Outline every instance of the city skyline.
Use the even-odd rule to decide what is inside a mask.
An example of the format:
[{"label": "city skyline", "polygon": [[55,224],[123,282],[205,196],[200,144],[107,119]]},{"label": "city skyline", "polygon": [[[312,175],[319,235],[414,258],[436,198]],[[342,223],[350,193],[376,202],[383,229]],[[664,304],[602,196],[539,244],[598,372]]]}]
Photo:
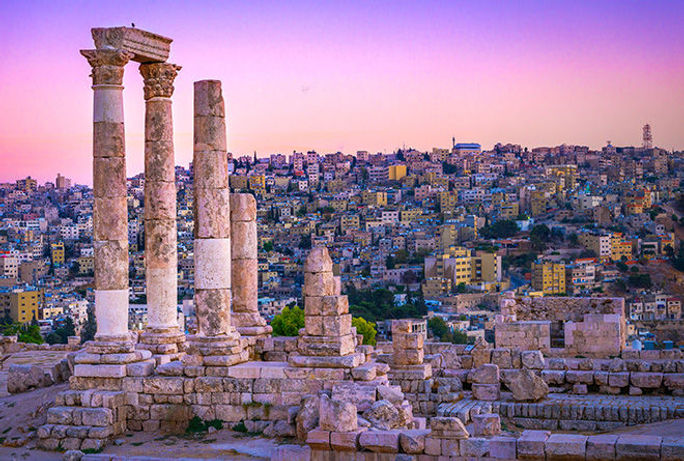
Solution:
[{"label": "city skyline", "polygon": [[[656,147],[682,149],[684,133],[679,129],[684,116],[684,65],[680,60],[684,46],[677,24],[681,2],[646,4],[617,2],[525,3],[519,6],[502,4],[356,4],[346,8],[297,2],[288,6],[221,4],[189,12],[183,2],[146,3],[144,8],[126,2],[112,6],[53,2],[42,5],[4,4],[1,9],[8,25],[0,33],[10,65],[0,69],[0,99],[5,110],[0,114],[0,182],[30,175],[42,181],[53,180],[58,171],[78,183],[91,184],[91,99],[88,62],[72,50],[91,47],[88,25],[131,25],[174,37],[170,60],[184,66],[177,79],[174,101],[176,164],[187,165],[192,156],[192,82],[207,76],[223,80],[228,118],[229,150],[236,155],[314,150],[322,152],[391,151],[404,145],[423,150],[450,145],[452,136],[459,142],[477,142],[490,149],[495,142],[510,142],[529,147],[567,143],[600,148],[609,139],[616,145],[641,145],[641,125],[651,123]],[[124,86],[129,176],[142,171],[143,110],[141,77],[135,65],[127,65]]]}]

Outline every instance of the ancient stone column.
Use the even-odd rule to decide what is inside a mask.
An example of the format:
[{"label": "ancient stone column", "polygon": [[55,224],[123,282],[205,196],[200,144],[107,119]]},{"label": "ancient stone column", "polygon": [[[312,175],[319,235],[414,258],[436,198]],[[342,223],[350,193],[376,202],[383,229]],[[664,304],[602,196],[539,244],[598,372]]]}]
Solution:
[{"label": "ancient stone column", "polygon": [[92,67],[93,88],[94,92],[93,130],[93,193],[94,197],[93,216],[94,259],[95,269],[95,310],[97,321],[96,340],[107,342],[127,342],[131,340],[128,328],[128,225],[123,106],[123,88],[122,83],[125,64],[133,57],[133,53],[118,49],[81,50]]},{"label": "ancient stone column", "polygon": [[140,71],[144,79],[144,95],[146,103],[145,126],[145,260],[148,319],[147,328],[140,338],[140,347],[150,350],[155,354],[172,355],[179,353],[178,347],[184,342],[184,336],[179,330],[177,318],[177,246],[175,169],[173,135],[172,105],[173,83],[176,76],[181,67],[170,63],[146,63],[140,65]]},{"label": "ancient stone column", "polygon": [[250,337],[267,335],[273,330],[261,316],[258,310],[258,245],[256,216],[257,212],[256,200],[253,195],[245,193],[234,193],[230,195],[231,221],[231,233],[232,245],[231,249],[232,267],[232,320],[241,335]]},{"label": "ancient stone column", "polygon": [[230,195],[227,166],[225,113],[220,81],[206,80],[194,82],[194,153],[193,158],[194,180],[194,209],[195,213],[194,232],[195,293],[194,300],[198,333],[189,339],[189,354],[196,359],[187,358],[189,362],[201,360],[203,366],[227,366],[247,360],[247,353],[239,334],[231,323],[231,262]]},{"label": "ancient stone column", "polygon": [[304,282],[303,293],[305,308],[305,328],[301,330],[298,342],[298,351],[300,355],[290,357],[289,362],[292,366],[319,368],[355,368],[364,362],[365,354],[356,351],[357,339],[352,329],[352,317],[349,313],[348,297],[341,294],[340,278],[333,275],[333,264],[326,247],[316,247],[311,250],[304,265]]}]

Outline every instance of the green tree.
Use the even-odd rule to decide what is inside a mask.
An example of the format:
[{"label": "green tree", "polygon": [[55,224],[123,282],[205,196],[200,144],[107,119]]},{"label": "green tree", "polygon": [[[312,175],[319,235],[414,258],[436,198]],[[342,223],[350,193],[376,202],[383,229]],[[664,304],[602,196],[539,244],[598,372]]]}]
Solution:
[{"label": "green tree", "polygon": [[449,330],[449,328],[444,320],[441,317],[435,316],[428,320],[427,326],[432,333],[435,338],[440,338],[446,334]]},{"label": "green tree", "polygon": [[297,336],[300,329],[304,327],[305,324],[304,319],[304,311],[296,305],[291,307],[285,307],[280,314],[276,315],[271,322],[271,325],[273,329],[273,336]]},{"label": "green tree", "polygon": [[372,322],[367,321],[362,317],[352,317],[352,326],[356,328],[357,333],[363,335],[363,344],[375,346],[376,344],[376,324]]},{"label": "green tree", "polygon": [[81,331],[81,339],[82,343],[89,341],[94,339],[97,329],[96,318],[93,305],[90,305],[87,310],[87,318],[86,322]]},{"label": "green tree", "polygon": [[483,237],[496,239],[513,237],[519,230],[519,229],[515,221],[511,220],[499,220],[488,226],[483,227],[480,232]]},{"label": "green tree", "polygon": [[274,247],[274,245],[272,241],[265,241],[263,245],[263,250],[267,252],[269,252],[273,251]]}]

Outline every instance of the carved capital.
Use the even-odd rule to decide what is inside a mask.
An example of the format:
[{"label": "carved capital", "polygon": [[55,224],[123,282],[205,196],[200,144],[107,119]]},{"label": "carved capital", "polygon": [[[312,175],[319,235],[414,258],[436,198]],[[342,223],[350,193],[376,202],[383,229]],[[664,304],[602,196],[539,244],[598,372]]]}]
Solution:
[{"label": "carved capital", "polygon": [[109,84],[110,85],[121,85],[123,81],[123,77],[124,67],[135,54],[128,51],[117,49],[97,49],[95,50],[81,50],[81,54],[87,59],[92,68],[91,76],[93,80],[93,85]]},{"label": "carved capital", "polygon": [[174,89],[173,83],[182,66],[168,63],[147,63],[140,65],[140,71],[144,79],[144,98],[147,100],[156,97],[164,97],[169,98],[172,96]]}]

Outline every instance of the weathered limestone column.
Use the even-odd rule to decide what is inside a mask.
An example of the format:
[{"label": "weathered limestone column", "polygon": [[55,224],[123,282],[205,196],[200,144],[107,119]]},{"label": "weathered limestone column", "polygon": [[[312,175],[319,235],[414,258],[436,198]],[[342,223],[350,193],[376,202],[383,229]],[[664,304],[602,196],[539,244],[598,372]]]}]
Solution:
[{"label": "weathered limestone column", "polygon": [[220,80],[205,80],[194,83],[194,153],[193,157],[194,179],[194,201],[195,215],[194,232],[195,292],[194,301],[197,320],[198,334],[189,338],[188,356],[184,359],[187,363],[207,367],[228,366],[248,360],[244,342],[231,322],[231,266],[230,195],[227,166],[225,113]]},{"label": "weathered limestone column", "polygon": [[128,268],[128,224],[123,103],[123,74],[125,64],[133,57],[133,53],[119,49],[80,50],[92,67],[93,88],[94,92],[93,130],[93,192],[94,196],[93,223],[95,275],[95,310],[97,321],[96,340],[102,342],[130,342],[131,338],[128,329]]},{"label": "weathered limestone column", "polygon": [[146,63],[140,65],[140,71],[144,79],[144,95],[146,102],[145,127],[145,260],[148,321],[146,330],[140,337],[140,348],[151,350],[160,362],[174,358],[183,347],[184,335],[179,329],[177,318],[177,246],[175,169],[173,135],[172,104],[171,98],[174,89],[173,82],[181,67],[170,63]]},{"label": "weathered limestone column", "polygon": [[232,320],[240,334],[255,340],[257,336],[264,336],[272,333],[272,327],[268,325],[258,311],[258,245],[256,216],[257,212],[256,200],[253,195],[244,193],[232,193],[230,197],[231,219],[231,233],[232,245],[231,249],[232,267]]}]

